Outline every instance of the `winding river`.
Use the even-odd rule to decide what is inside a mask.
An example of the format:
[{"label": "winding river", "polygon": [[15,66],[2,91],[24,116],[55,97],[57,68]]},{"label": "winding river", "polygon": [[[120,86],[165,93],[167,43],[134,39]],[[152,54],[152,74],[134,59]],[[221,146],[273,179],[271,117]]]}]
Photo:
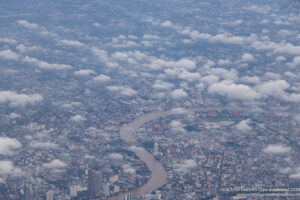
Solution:
[{"label": "winding river", "polygon": [[[151,176],[147,183],[127,193],[132,195],[134,197],[140,196],[151,192],[159,188],[164,185],[167,181],[167,173],[161,163],[155,159],[155,157],[144,148],[140,147],[135,137],[135,132],[145,123],[163,116],[166,116],[174,114],[182,114],[174,109],[167,111],[156,111],[141,116],[132,122],[120,128],[120,137],[132,147],[127,148],[138,156],[140,160],[144,162],[150,171],[151,172]],[[238,107],[223,107],[222,109],[217,107],[202,107],[198,108],[192,108],[184,110],[183,114],[187,112],[202,111],[216,111],[225,109],[228,110],[236,110],[240,111],[245,109]],[[113,197],[108,198],[108,200],[123,200],[125,194],[120,194]]]}]

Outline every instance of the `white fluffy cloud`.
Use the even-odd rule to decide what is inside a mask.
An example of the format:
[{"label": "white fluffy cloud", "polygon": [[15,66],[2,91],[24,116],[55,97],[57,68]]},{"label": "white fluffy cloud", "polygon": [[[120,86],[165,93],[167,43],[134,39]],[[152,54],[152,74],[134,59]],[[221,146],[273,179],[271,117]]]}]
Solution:
[{"label": "white fluffy cloud", "polygon": [[87,119],[80,115],[76,115],[72,117],[69,119],[75,122],[82,122],[86,120]]},{"label": "white fluffy cloud", "polygon": [[48,163],[44,163],[43,166],[44,167],[50,169],[59,168],[63,168],[67,166],[65,163],[57,159],[56,159],[52,160],[52,161]]},{"label": "white fluffy cloud", "polygon": [[291,148],[281,144],[271,144],[269,145],[265,148],[262,150],[266,153],[273,154],[277,154],[288,153],[291,149]]},{"label": "white fluffy cloud", "polygon": [[95,47],[94,47],[92,48],[91,49],[91,50],[94,55],[100,59],[100,61],[106,63],[104,62],[108,62],[108,55],[107,51],[99,49]]},{"label": "white fluffy cloud", "polygon": [[248,120],[243,120],[241,121],[236,125],[237,129],[243,132],[246,132],[251,130],[251,128],[248,124],[250,121],[250,119],[246,119]]},{"label": "white fluffy cloud", "polygon": [[29,21],[23,20],[18,20],[17,23],[22,26],[29,29],[35,29],[40,27],[37,25],[38,24],[27,22]]},{"label": "white fluffy cloud", "polygon": [[4,137],[0,137],[0,154],[4,155],[8,154],[12,154],[14,150],[20,148],[22,146],[20,142],[17,140],[12,138]]},{"label": "white fluffy cloud", "polygon": [[232,83],[231,81],[223,81],[221,82],[215,83],[210,86],[209,85],[208,92],[211,94],[217,94],[228,97],[228,98],[235,99],[248,100],[252,100],[256,99],[260,97],[258,93],[247,85],[239,84]]},{"label": "white fluffy cloud", "polygon": [[172,27],[173,25],[171,21],[168,20],[160,24],[160,26],[165,27]]},{"label": "white fluffy cloud", "polygon": [[171,129],[171,131],[176,133],[185,132],[184,126],[181,122],[176,120],[172,120],[170,123]]},{"label": "white fluffy cloud", "polygon": [[6,175],[12,173],[14,169],[14,165],[13,164],[11,161],[0,161],[0,175]]},{"label": "white fluffy cloud", "polygon": [[242,76],[240,80],[244,82],[256,84],[260,83],[260,78],[256,76]]},{"label": "white fluffy cloud", "polygon": [[152,87],[152,88],[162,90],[169,90],[174,87],[174,85],[170,83],[161,81],[160,80],[156,80]]},{"label": "white fluffy cloud", "polygon": [[42,101],[43,99],[43,97],[39,94],[28,94],[30,95],[22,94],[17,94],[16,92],[10,91],[1,91],[0,94],[0,103],[8,103],[11,107],[24,106],[31,104],[32,105]]},{"label": "white fluffy cloud", "polygon": [[65,64],[57,64],[53,63],[53,64],[45,62],[46,61],[42,61],[35,58],[32,58],[27,56],[22,60],[28,63],[34,64],[35,65],[42,69],[49,69],[58,70],[71,69],[72,67],[72,66]]},{"label": "white fluffy cloud", "polygon": [[106,75],[101,74],[93,78],[93,81],[100,82],[105,82],[111,80],[111,78],[110,77]]},{"label": "white fluffy cloud", "polygon": [[123,158],[123,156],[121,154],[117,153],[113,153],[109,155],[109,158],[115,160],[122,160]]},{"label": "white fluffy cloud", "polygon": [[0,38],[0,42],[4,43],[13,44],[17,44],[17,41],[14,39],[4,38]]},{"label": "white fluffy cloud", "polygon": [[0,58],[1,58],[8,60],[17,60],[19,59],[19,55],[16,53],[10,50],[2,50],[4,51],[0,51]]},{"label": "white fluffy cloud", "polygon": [[84,44],[78,41],[70,40],[60,40],[58,43],[58,44],[63,45],[71,46],[76,47],[83,47],[84,45]]},{"label": "white fluffy cloud", "polygon": [[74,74],[78,76],[88,76],[96,73],[96,72],[90,69],[80,69],[82,70],[75,71]]},{"label": "white fluffy cloud", "polygon": [[253,56],[254,55],[252,55],[248,53],[244,53],[242,56],[242,60],[246,62],[250,62],[255,60]]},{"label": "white fluffy cloud", "polygon": [[129,87],[121,86],[107,86],[106,88],[110,91],[118,92],[120,94],[124,96],[133,96],[137,94],[137,91]]},{"label": "white fluffy cloud", "polygon": [[178,78],[181,79],[189,81],[193,81],[200,80],[201,77],[199,73],[198,72],[194,72],[194,73],[188,71],[184,69],[183,71],[182,69],[180,73],[179,71]]},{"label": "white fluffy cloud", "polygon": [[268,96],[270,95],[279,97],[283,97],[284,95],[284,90],[289,88],[289,84],[284,80],[274,80],[266,82],[265,82],[260,85],[256,87],[256,90],[263,96]]},{"label": "white fluffy cloud", "polygon": [[175,99],[180,99],[188,96],[188,94],[182,89],[176,89],[171,92],[171,97]]}]

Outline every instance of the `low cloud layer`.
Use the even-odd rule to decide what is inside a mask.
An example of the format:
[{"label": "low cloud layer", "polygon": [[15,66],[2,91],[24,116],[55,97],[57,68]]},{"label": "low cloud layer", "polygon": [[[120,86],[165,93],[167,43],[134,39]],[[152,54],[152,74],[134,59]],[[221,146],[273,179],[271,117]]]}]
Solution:
[{"label": "low cloud layer", "polygon": [[27,56],[22,60],[28,63],[33,64],[37,66],[42,69],[55,70],[60,70],[71,69],[72,67],[72,66],[65,64],[47,63],[49,62],[42,61],[35,58],[32,58]]},{"label": "low cloud layer", "polygon": [[71,116],[70,120],[75,122],[79,122],[77,123],[85,121],[87,119],[80,115],[76,115],[72,117]]},{"label": "low cloud layer", "polygon": [[107,90],[115,92],[117,92],[121,95],[126,96],[133,96],[137,94],[137,91],[129,87],[121,86],[107,86],[107,88],[106,86]]},{"label": "low cloud layer", "polygon": [[123,156],[121,154],[117,153],[113,153],[109,155],[109,158],[115,160],[122,160],[123,158]]},{"label": "low cloud layer", "polygon": [[97,73],[95,71],[88,69],[80,69],[82,70],[75,71],[74,74],[78,76],[87,76]]},{"label": "low cloud layer", "polygon": [[52,160],[52,161],[48,163],[44,163],[43,166],[44,167],[49,169],[62,168],[66,167],[67,165],[63,162],[57,159],[56,159]]},{"label": "low cloud layer", "polygon": [[1,91],[0,94],[0,103],[8,103],[11,107],[24,106],[29,105],[33,105],[43,100],[43,97],[39,94],[17,94],[16,92],[10,91]]},{"label": "low cloud layer", "polygon": [[241,121],[236,125],[237,129],[243,132],[246,132],[251,130],[251,128],[248,124],[250,121],[250,119],[246,119],[248,120],[243,120]]},{"label": "low cloud layer", "polygon": [[269,145],[265,148],[262,150],[266,153],[271,154],[277,154],[288,153],[291,149],[291,148],[281,144],[271,144]]},{"label": "low cloud layer", "polygon": [[22,146],[20,142],[17,140],[13,138],[4,137],[0,137],[0,154],[4,155],[8,154],[12,154],[16,148],[17,149],[20,148]]}]

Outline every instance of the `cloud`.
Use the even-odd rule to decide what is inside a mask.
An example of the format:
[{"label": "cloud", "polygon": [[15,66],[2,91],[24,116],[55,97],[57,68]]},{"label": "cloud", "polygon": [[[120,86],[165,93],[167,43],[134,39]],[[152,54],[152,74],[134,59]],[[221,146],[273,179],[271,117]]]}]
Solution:
[{"label": "cloud", "polygon": [[86,118],[85,118],[80,115],[76,115],[72,117],[69,119],[75,122],[82,122],[86,120]]},{"label": "cloud", "polygon": [[93,78],[93,81],[100,82],[105,82],[111,80],[111,78],[110,77],[106,75],[101,74]]},{"label": "cloud", "polygon": [[282,77],[280,76],[282,75],[271,72],[266,72],[265,75],[266,78],[269,79],[279,79]]},{"label": "cloud", "polygon": [[181,59],[175,63],[175,67],[189,69],[189,70],[197,68],[196,67],[196,63],[194,61],[187,58],[183,58]]},{"label": "cloud", "polygon": [[4,155],[8,154],[12,154],[14,150],[20,148],[22,146],[20,142],[17,140],[12,138],[4,137],[0,137],[0,154]]},{"label": "cloud", "polygon": [[277,58],[276,56],[276,61],[279,62],[285,61],[287,59],[283,56],[278,56]]},{"label": "cloud", "polygon": [[253,56],[254,55],[252,55],[248,53],[244,53],[242,56],[242,60],[245,62],[251,62],[255,60]]},{"label": "cloud", "polygon": [[199,73],[197,72],[193,73],[186,70],[182,70],[180,73],[179,71],[178,78],[181,79],[189,81],[193,81],[200,80],[201,77]]},{"label": "cloud", "polygon": [[102,26],[102,25],[96,22],[92,25],[95,27],[97,27],[97,28]]},{"label": "cloud", "polygon": [[109,158],[115,160],[122,160],[123,158],[123,156],[121,154],[117,153],[113,153],[109,155]]},{"label": "cloud", "polygon": [[94,55],[100,59],[100,61],[106,63],[104,62],[108,62],[108,55],[107,51],[98,49],[99,48],[93,47],[92,46],[91,50]]},{"label": "cloud", "polygon": [[231,81],[225,81],[227,80],[220,82],[212,84],[207,90],[208,90],[208,93],[213,94],[218,94],[233,99],[248,100],[252,100],[257,99],[260,97],[258,93],[247,85],[239,84],[232,83]]},{"label": "cloud", "polygon": [[272,144],[268,145],[265,149],[264,147],[263,152],[271,154],[277,154],[288,153],[291,149],[291,148],[281,144]]},{"label": "cloud", "polygon": [[12,112],[13,113],[10,113],[9,117],[12,119],[20,118],[22,116],[20,114]]},{"label": "cloud", "polygon": [[261,82],[259,77],[255,76],[244,76],[240,78],[241,81],[249,83],[259,84]]},{"label": "cloud", "polygon": [[56,159],[52,160],[52,161],[48,163],[44,163],[43,166],[44,167],[50,169],[58,168],[62,168],[66,167],[66,164],[63,162],[57,159]]},{"label": "cloud", "polygon": [[170,123],[171,129],[172,132],[179,133],[185,132],[184,126],[181,122],[176,120],[172,120]]},{"label": "cloud", "polygon": [[87,76],[97,73],[95,71],[88,69],[84,69],[76,71],[73,73],[78,76]]},{"label": "cloud", "polygon": [[238,72],[234,69],[226,70],[228,69],[220,68],[211,68],[210,71],[210,73],[216,75],[225,79],[227,79],[234,80],[234,81],[238,80],[238,75],[237,77]]},{"label": "cloud", "polygon": [[32,141],[29,145],[30,147],[40,149],[54,149],[58,148],[58,145],[54,143],[48,142],[44,142]]},{"label": "cloud", "polygon": [[300,66],[300,56],[296,56],[296,58],[295,56],[292,63],[288,63],[289,66],[294,67]]},{"label": "cloud", "polygon": [[174,87],[174,85],[170,83],[161,81],[162,80],[156,80],[152,87],[152,88],[160,90],[169,90]]},{"label": "cloud", "polygon": [[25,106],[29,104],[33,105],[43,100],[43,97],[39,94],[28,94],[30,95],[22,94],[17,94],[16,92],[10,91],[1,91],[0,94],[0,103],[7,103],[12,107]]},{"label": "cloud", "polygon": [[238,19],[240,20],[237,20],[231,23],[233,25],[238,25],[243,24],[244,21],[242,19]]},{"label": "cloud", "polygon": [[176,89],[171,92],[171,97],[175,99],[180,99],[188,96],[188,94],[182,89]]},{"label": "cloud", "polygon": [[274,53],[282,53],[294,55],[300,55],[300,46],[295,46],[289,43],[285,44],[274,45]]},{"label": "cloud", "polygon": [[118,93],[124,96],[133,96],[137,94],[137,91],[129,87],[121,86],[108,86],[105,88],[111,91],[118,92],[120,92]]},{"label": "cloud", "polygon": [[215,75],[207,75],[209,76],[205,76],[201,78],[201,81],[207,84],[208,85],[210,85],[219,81],[219,77]]},{"label": "cloud", "polygon": [[271,7],[267,5],[263,6],[251,5],[253,6],[248,6],[243,8],[246,10],[249,10],[250,11],[259,13],[264,14],[265,14],[271,11],[272,9]]},{"label": "cloud", "polygon": [[247,124],[250,122],[250,119],[246,119],[248,120],[243,120],[241,121],[236,125],[237,129],[243,132],[251,131],[251,127]]},{"label": "cloud", "polygon": [[172,27],[173,25],[171,21],[168,20],[160,24],[161,27]]},{"label": "cloud", "polygon": [[300,167],[296,167],[298,168],[294,169],[294,171],[291,175],[290,173],[290,178],[295,179],[300,179]]},{"label": "cloud", "polygon": [[64,45],[76,47],[83,47],[84,45],[84,44],[78,41],[70,40],[61,40],[58,42],[60,45]]},{"label": "cloud", "polygon": [[223,59],[225,60],[221,59],[219,60],[218,61],[218,65],[230,65],[232,63],[231,60],[227,59]]},{"label": "cloud", "polygon": [[127,60],[128,58],[128,54],[125,52],[115,52],[115,53],[111,55],[111,58],[116,60],[123,61]]},{"label": "cloud", "polygon": [[17,60],[19,59],[19,55],[16,53],[10,50],[2,50],[4,51],[0,51],[0,57],[7,60]]},{"label": "cloud", "polygon": [[38,24],[27,22],[29,21],[23,20],[18,20],[17,23],[22,26],[29,29],[35,29],[40,27],[37,25]]},{"label": "cloud", "polygon": [[284,90],[289,88],[289,84],[284,80],[274,80],[266,82],[265,82],[256,87],[256,90],[261,94],[259,95],[266,96],[274,96],[281,97],[285,96]]},{"label": "cloud", "polygon": [[253,34],[248,37],[234,36],[228,33],[224,33],[216,35],[213,36],[213,35],[206,33],[201,33],[198,31],[184,31],[183,34],[188,34],[194,40],[200,39],[202,40],[206,40],[213,43],[214,42],[218,42],[228,44],[244,45],[242,44],[248,43],[256,39],[256,35]]},{"label": "cloud", "polygon": [[35,58],[32,58],[27,56],[22,60],[28,63],[34,64],[40,68],[43,69],[60,70],[71,69],[72,67],[72,66],[64,64],[54,64],[48,63],[44,61],[39,60]]},{"label": "cloud", "polygon": [[13,164],[11,161],[0,161],[0,175],[6,175],[12,173],[14,169],[14,165]]},{"label": "cloud", "polygon": [[4,43],[13,44],[17,44],[17,41],[14,39],[4,38],[0,38],[0,42]]}]

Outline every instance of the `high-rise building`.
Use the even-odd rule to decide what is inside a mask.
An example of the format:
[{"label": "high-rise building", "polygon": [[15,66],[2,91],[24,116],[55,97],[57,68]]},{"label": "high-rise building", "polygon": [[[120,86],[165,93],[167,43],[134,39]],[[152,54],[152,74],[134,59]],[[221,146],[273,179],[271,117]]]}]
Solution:
[{"label": "high-rise building", "polygon": [[100,173],[102,172],[98,172],[93,170],[88,170],[88,194],[90,197],[94,197],[96,195],[101,193],[102,174]]},{"label": "high-rise building", "polygon": [[76,185],[72,185],[71,187],[70,185],[70,197],[77,197],[77,192]]},{"label": "high-rise building", "polygon": [[125,194],[124,199],[122,200],[132,200],[132,196],[129,194]]},{"label": "high-rise building", "polygon": [[52,191],[48,191],[46,194],[46,200],[53,200],[54,196],[54,192]]},{"label": "high-rise building", "polygon": [[156,141],[154,145],[154,150],[153,151],[154,155],[157,155],[159,153],[158,150],[158,145]]},{"label": "high-rise building", "polygon": [[32,189],[30,184],[25,183],[24,186],[24,200],[32,200],[31,194],[32,196],[31,192],[32,194]]}]

